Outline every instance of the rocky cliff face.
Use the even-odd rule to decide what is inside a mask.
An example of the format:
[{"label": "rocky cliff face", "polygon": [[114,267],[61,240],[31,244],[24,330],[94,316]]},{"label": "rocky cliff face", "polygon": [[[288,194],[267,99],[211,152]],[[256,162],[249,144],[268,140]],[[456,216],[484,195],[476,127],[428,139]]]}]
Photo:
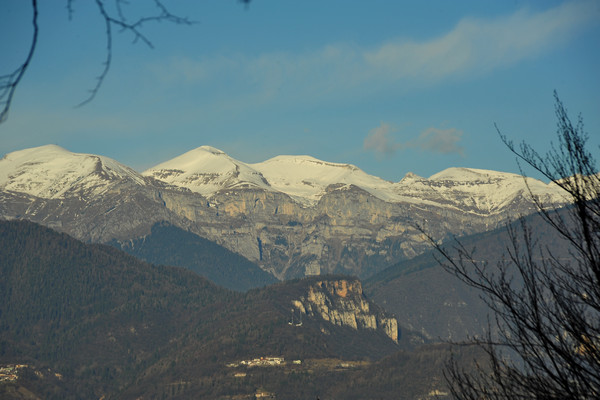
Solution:
[{"label": "rocky cliff face", "polygon": [[167,209],[190,222],[188,229],[250,259],[280,279],[325,274],[345,274],[367,277],[399,261],[420,254],[430,246],[414,225],[418,224],[438,240],[448,235],[462,235],[486,231],[500,225],[511,215],[526,214],[534,211],[533,205],[525,198],[515,200],[516,204],[504,213],[477,212],[436,204],[408,202],[394,203],[384,201],[356,186],[332,185],[314,207],[304,207],[285,194],[255,189],[242,189],[222,191],[207,199],[197,194],[186,195],[163,193],[162,198]]},{"label": "rocky cliff face", "polygon": [[335,325],[349,327],[355,330],[363,329],[380,330],[392,340],[398,343],[399,333],[397,319],[387,315],[364,297],[360,281],[356,280],[339,279],[318,281],[310,286],[307,295],[291,302],[298,312],[309,317],[317,316]]}]

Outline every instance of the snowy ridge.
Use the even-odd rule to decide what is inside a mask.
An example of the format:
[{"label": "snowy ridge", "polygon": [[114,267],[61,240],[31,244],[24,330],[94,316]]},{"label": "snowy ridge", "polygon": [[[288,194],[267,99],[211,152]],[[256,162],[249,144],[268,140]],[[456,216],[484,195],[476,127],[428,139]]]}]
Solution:
[{"label": "snowy ridge", "polygon": [[567,201],[566,193],[557,185],[552,183],[548,184],[532,178],[524,179],[522,175],[480,169],[458,168],[450,168],[431,176],[428,181],[435,186],[439,194],[446,196],[455,196],[459,194],[467,197],[466,203],[478,209],[490,212],[498,211],[510,205],[513,200],[520,196],[529,198],[532,194],[539,197],[542,202],[548,204],[555,203],[564,205]]},{"label": "snowy ridge", "polygon": [[144,175],[210,197],[221,191],[247,188],[285,193],[304,207],[313,207],[325,195],[330,184],[343,187],[355,186],[386,202],[441,206],[481,214],[498,213],[520,198],[530,198],[529,190],[547,204],[561,205],[566,203],[564,192],[555,184],[547,184],[529,177],[526,184],[520,175],[479,169],[459,168],[449,168],[425,179],[409,172],[400,182],[390,182],[368,174],[355,166],[348,164],[325,162],[309,156],[278,156],[260,163],[248,164],[234,159],[220,150],[207,146],[197,148],[147,170],[140,174],[110,158],[95,155],[72,153],[54,144],[10,153],[0,160],[0,190],[19,192],[43,198],[62,198],[83,193],[98,194],[109,189],[109,184],[126,181],[135,185],[146,185]]},{"label": "snowy ridge", "polygon": [[39,147],[13,152],[6,155],[0,160],[0,189],[3,190],[24,193],[43,198],[64,198],[68,193],[85,191],[91,194],[99,194],[106,190],[108,182],[127,180],[141,186],[145,182],[143,177],[132,169],[106,157],[96,155],[73,153],[55,145],[47,145]]},{"label": "snowy ridge", "polygon": [[202,146],[149,169],[142,174],[174,185],[184,187],[208,197],[220,190],[247,187],[255,187],[267,190],[272,190],[269,184],[260,173],[246,164],[232,158],[222,151],[209,146]]},{"label": "snowy ridge", "polygon": [[325,162],[309,156],[278,156],[260,163],[247,164],[232,158],[222,151],[209,146],[202,146],[147,170],[141,174],[175,185],[180,186],[209,197],[222,190],[237,188],[257,188],[285,193],[301,204],[307,206],[314,205],[326,192],[327,187],[333,184],[355,185],[386,201],[397,201],[398,197],[392,183],[366,173],[355,166],[348,164]]},{"label": "snowy ridge", "polygon": [[309,156],[278,156],[260,163],[250,165],[260,171],[274,189],[285,193],[299,202],[306,205],[314,204],[324,195],[328,186],[334,184],[355,185],[386,201],[392,201],[394,197],[392,196],[393,187],[391,183],[380,178],[369,175],[355,166],[347,164],[325,162]]},{"label": "snowy ridge", "polygon": [[171,184],[181,186],[209,197],[221,190],[244,187],[251,187],[285,193],[304,206],[314,206],[325,193],[329,185],[357,186],[383,201],[395,203],[405,202],[417,204],[442,205],[446,207],[462,208],[476,212],[499,212],[517,197],[529,197],[529,189],[546,203],[564,204],[566,200],[563,192],[556,184],[547,184],[531,178],[527,178],[527,186],[521,175],[479,169],[459,168],[450,168],[433,175],[428,179],[409,173],[400,181],[394,183],[366,173],[354,165],[322,161],[310,156],[281,155],[256,164],[246,164],[232,158],[220,150],[207,146],[203,146],[147,170],[142,173]]}]

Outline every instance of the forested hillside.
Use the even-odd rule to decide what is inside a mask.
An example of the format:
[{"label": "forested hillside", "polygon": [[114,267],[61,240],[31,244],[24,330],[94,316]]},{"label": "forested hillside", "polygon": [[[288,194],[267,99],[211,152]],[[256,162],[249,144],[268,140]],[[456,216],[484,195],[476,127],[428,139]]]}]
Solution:
[{"label": "forested hillside", "polygon": [[111,247],[98,245],[86,245],[67,236],[26,221],[0,222],[0,312],[2,316],[0,320],[0,358],[8,362],[48,364],[65,376],[65,380],[73,382],[75,393],[86,398],[98,397],[101,393],[114,391],[135,377],[139,371],[162,356],[171,339],[179,337],[197,321],[196,314],[208,305],[229,300],[236,295],[227,290],[217,287],[195,273],[178,268],[153,266],[137,260]]},{"label": "forested hillside", "polygon": [[[360,281],[346,277],[317,277],[278,284],[242,294],[218,287],[194,273],[183,268],[156,266],[140,261],[109,246],[87,244],[27,221],[0,222],[0,366],[19,378],[0,383],[0,396],[7,399],[162,398],[244,399],[269,392],[276,399],[363,398],[372,394],[381,399],[413,398],[444,390],[440,367],[451,352],[450,346],[427,346],[415,348],[421,337],[400,329],[398,342],[378,326],[364,327],[355,321],[387,321],[393,319],[363,296]],[[270,357],[281,361],[275,366],[248,367],[242,361]]]}]

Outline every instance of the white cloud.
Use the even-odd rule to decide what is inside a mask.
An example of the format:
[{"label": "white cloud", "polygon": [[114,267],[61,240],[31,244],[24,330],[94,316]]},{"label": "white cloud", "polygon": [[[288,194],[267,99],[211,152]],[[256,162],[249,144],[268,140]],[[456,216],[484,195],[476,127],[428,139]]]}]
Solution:
[{"label": "white cloud", "polygon": [[598,3],[593,1],[575,1],[565,3],[557,7],[541,12],[536,13],[526,10],[521,10],[510,16],[491,20],[468,18],[461,20],[453,30],[442,36],[425,42],[402,40],[390,42],[374,50],[365,52],[365,60],[370,67],[396,79],[410,77],[424,79],[439,79],[449,76],[477,71],[484,72],[500,67],[514,64],[524,59],[534,57],[552,48],[564,45],[581,28],[591,21],[599,18]]},{"label": "white cloud", "polygon": [[600,11],[596,0],[568,2],[547,10],[537,12],[523,9],[511,15],[493,19],[463,18],[453,29],[439,37],[419,42],[406,38],[400,38],[372,48],[361,48],[349,45],[329,45],[319,50],[303,54],[279,53],[268,53],[253,57],[243,55],[223,56],[202,60],[183,58],[175,59],[166,67],[155,67],[155,72],[167,80],[177,79],[186,84],[210,84],[227,81],[238,90],[260,96],[261,100],[268,100],[283,93],[296,99],[301,96],[321,96],[358,87],[362,89],[394,83],[431,83],[448,78],[484,74],[499,68],[510,66],[563,46],[588,23],[600,21]]}]

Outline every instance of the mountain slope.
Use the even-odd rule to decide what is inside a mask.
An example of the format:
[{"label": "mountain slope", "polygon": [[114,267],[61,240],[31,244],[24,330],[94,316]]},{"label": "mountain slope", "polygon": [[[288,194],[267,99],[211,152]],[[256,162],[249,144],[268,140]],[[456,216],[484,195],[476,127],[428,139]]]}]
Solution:
[{"label": "mountain slope", "polygon": [[71,385],[64,398],[98,398],[134,378],[141,368],[153,362],[165,352],[170,340],[183,334],[194,322],[198,313],[209,305],[225,301],[234,294],[226,290],[215,286],[192,272],[181,269],[151,266],[108,246],[86,245],[67,236],[25,221],[0,222],[0,314],[1,361],[19,364],[51,365],[53,369],[62,374]]},{"label": "mountain slope", "polygon": [[[482,335],[487,328],[488,316],[493,317],[488,306],[480,297],[480,291],[472,288],[445,270],[437,261],[446,262],[434,249],[412,259],[403,261],[376,274],[365,281],[365,293],[387,310],[395,314],[408,328],[420,332],[431,340],[446,340],[461,341],[471,337]],[[508,252],[512,247],[512,242],[505,226],[488,232],[457,238],[466,250],[473,251],[473,258],[478,262],[486,262],[490,270],[507,257]],[[572,259],[572,250],[568,242],[553,229],[536,213],[526,218],[531,243],[535,243],[538,248],[551,249],[553,256],[559,259]],[[443,245],[451,255],[456,254],[454,239],[448,239]],[[523,251],[525,244],[521,235],[516,235],[516,245]],[[521,227],[517,221],[512,226],[516,232],[523,232]],[[539,261],[539,254],[535,249],[532,253],[533,261]],[[516,286],[520,280],[517,273],[513,282]],[[567,209],[557,210],[559,216]]]},{"label": "mountain slope", "polygon": [[141,238],[124,241],[115,241],[108,243],[138,258],[154,264],[169,265],[183,267],[199,274],[219,285],[233,290],[244,291],[252,288],[264,286],[278,282],[273,276],[262,270],[255,264],[239,255],[194,234],[165,223],[159,223],[152,226],[151,233]]},{"label": "mountain slope", "polygon": [[6,154],[0,161],[0,215],[6,218],[26,218],[66,232],[83,240],[101,242],[113,238],[128,237],[147,232],[154,223],[163,220],[168,220],[185,225],[185,220],[166,208],[162,199],[163,193],[182,194],[183,189],[169,186],[161,182],[142,176],[128,167],[106,157],[87,154],[72,153],[53,144]]}]

